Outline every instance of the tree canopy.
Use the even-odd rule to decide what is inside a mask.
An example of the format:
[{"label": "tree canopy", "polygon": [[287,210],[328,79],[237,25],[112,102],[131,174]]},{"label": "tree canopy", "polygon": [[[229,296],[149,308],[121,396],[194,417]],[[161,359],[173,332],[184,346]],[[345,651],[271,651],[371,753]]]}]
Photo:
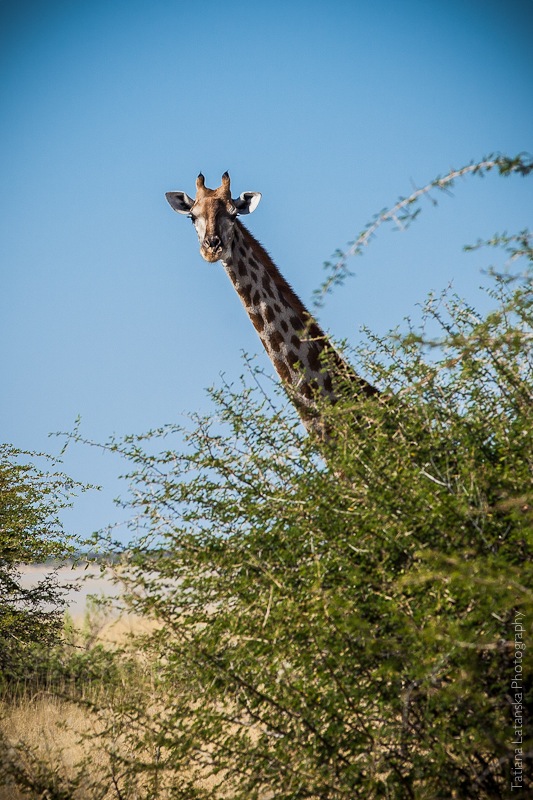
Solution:
[{"label": "tree canopy", "polygon": [[56,469],[48,470],[38,467],[39,460],[49,466],[53,459],[34,453],[23,452],[10,445],[2,444],[0,448],[0,670],[6,676],[11,669],[18,670],[26,655],[27,647],[38,642],[49,643],[57,638],[61,630],[65,598],[68,586],[58,584],[57,571],[52,568],[32,585],[25,585],[22,580],[21,567],[52,561],[58,565],[75,554],[75,539],[66,534],[60,520],[60,510],[69,505],[76,488],[76,483]]}]

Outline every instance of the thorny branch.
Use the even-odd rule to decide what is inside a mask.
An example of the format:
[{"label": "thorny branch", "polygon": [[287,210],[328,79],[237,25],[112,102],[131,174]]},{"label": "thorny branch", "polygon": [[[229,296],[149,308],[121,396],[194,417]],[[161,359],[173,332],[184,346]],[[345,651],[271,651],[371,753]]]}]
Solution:
[{"label": "thorny branch", "polygon": [[396,204],[390,208],[382,210],[363,230],[355,241],[351,242],[345,250],[337,250],[334,254],[334,260],[325,262],[324,267],[328,274],[321,285],[314,293],[313,306],[318,309],[322,307],[326,297],[335,286],[342,285],[347,277],[351,275],[347,262],[352,256],[362,255],[364,249],[369,243],[379,227],[385,223],[392,222],[402,231],[411,224],[421,211],[421,206],[417,205],[422,197],[427,195],[433,205],[437,205],[437,200],[429,194],[434,190],[448,192],[458,178],[471,174],[483,175],[496,168],[503,177],[515,173],[525,176],[533,171],[533,157],[527,154],[520,154],[513,158],[501,155],[491,155],[480,161],[465,166],[459,169],[452,169],[444,176],[439,176],[422,188],[418,188],[407,197],[400,197]]}]

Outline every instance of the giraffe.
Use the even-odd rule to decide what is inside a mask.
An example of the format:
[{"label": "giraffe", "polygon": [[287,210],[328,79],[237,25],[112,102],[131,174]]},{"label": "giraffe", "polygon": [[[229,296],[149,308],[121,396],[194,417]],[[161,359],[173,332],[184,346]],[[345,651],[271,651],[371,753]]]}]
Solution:
[{"label": "giraffe", "polygon": [[231,197],[229,173],[224,172],[220,186],[216,189],[206,188],[204,176],[200,173],[196,181],[196,195],[194,199],[183,191],[167,192],[166,199],[174,210],[189,217],[193,223],[199,239],[201,256],[208,262],[221,261],[284,387],[295,406],[306,429],[324,436],[317,401],[320,396],[334,402],[339,397],[337,384],[349,382],[357,395],[370,396],[378,394],[378,390],[355,373],[335,348],[289,284],[283,277],[267,252],[240,221],[237,216],[252,213],[262,197],[259,192],[244,192],[236,199]]}]

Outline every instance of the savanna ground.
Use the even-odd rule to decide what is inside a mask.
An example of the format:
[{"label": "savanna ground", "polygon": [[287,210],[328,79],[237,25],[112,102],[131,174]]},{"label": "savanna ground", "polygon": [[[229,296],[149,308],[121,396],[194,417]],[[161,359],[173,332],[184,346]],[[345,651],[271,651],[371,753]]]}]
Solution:
[{"label": "savanna ground", "polygon": [[[160,690],[155,691],[152,668],[141,648],[135,642],[156,627],[154,623],[120,610],[116,587],[107,576],[102,577],[95,573],[93,578],[80,583],[77,591],[69,592],[69,610],[65,615],[63,642],[82,663],[85,657],[88,671],[70,675],[64,664],[44,663],[45,671],[36,677],[33,664],[21,679],[0,697],[0,736],[7,749],[10,775],[5,774],[0,766],[0,800],[23,800],[29,798],[86,800],[126,797],[130,800],[145,797],[142,778],[127,786],[127,795],[119,786],[122,775],[117,760],[123,761],[132,754],[122,735],[124,720],[116,720],[113,708],[131,689],[132,671],[100,673],[95,663],[104,651],[122,655],[129,663],[134,662],[136,689],[142,691],[145,704],[165,704]],[[37,565],[24,570],[29,584],[50,568]],[[203,780],[199,777],[198,786],[207,792],[218,782],[212,778]],[[168,796],[161,777],[159,796],[163,799]],[[79,579],[85,570],[75,570]],[[169,695],[167,704],[174,702]],[[113,597],[113,608],[108,602]]]},{"label": "savanna ground", "polygon": [[[21,800],[33,792],[36,796],[47,796],[45,786],[55,771],[57,789],[62,784],[68,785],[77,773],[81,763],[88,760],[93,777],[99,773],[103,775],[110,770],[109,756],[96,742],[89,746],[87,737],[93,738],[102,728],[86,706],[68,701],[69,688],[68,682],[58,683],[51,667],[50,674],[42,676],[37,685],[33,682],[30,669],[27,683],[22,676],[14,691],[12,686],[0,699],[0,729],[4,738],[11,744],[11,752],[19,762],[21,775],[26,773],[28,787],[24,790],[15,788],[14,781],[5,775],[0,782],[0,800]],[[87,600],[88,595],[106,591],[115,595],[114,588],[108,578],[97,577],[79,584],[79,590],[69,592],[69,611],[65,617],[65,637],[80,653],[87,652],[96,645],[114,648],[122,647],[135,631],[140,632],[147,626],[142,620],[103,609]],[[27,586],[33,585],[51,569],[45,565],[34,565],[23,570],[23,583]],[[51,774],[42,777],[43,787],[39,786],[39,773],[46,771],[46,764]],[[99,697],[105,697],[105,686],[100,686],[97,691]],[[85,570],[74,570],[76,579],[80,580]],[[89,689],[86,700],[94,700],[93,690]]]}]

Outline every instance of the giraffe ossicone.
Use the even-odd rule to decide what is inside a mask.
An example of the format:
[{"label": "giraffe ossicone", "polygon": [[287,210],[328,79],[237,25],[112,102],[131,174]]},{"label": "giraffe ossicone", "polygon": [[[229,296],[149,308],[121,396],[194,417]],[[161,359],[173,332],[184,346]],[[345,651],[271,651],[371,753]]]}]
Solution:
[{"label": "giraffe ossicone", "polygon": [[295,405],[307,429],[323,433],[318,410],[317,397],[324,397],[334,402],[338,397],[334,386],[341,381],[345,386],[348,380],[356,393],[371,397],[379,391],[355,373],[336,349],[278,269],[267,252],[240,221],[237,216],[253,213],[261,198],[261,193],[245,191],[237,198],[231,198],[230,175],[225,171],[218,189],[206,188],[204,176],[200,173],[196,181],[196,194],[194,199],[183,191],[167,192],[165,197],[174,210],[191,218],[197,233],[202,257],[210,263],[221,261],[241,300],[256,331],[284,386]]}]

